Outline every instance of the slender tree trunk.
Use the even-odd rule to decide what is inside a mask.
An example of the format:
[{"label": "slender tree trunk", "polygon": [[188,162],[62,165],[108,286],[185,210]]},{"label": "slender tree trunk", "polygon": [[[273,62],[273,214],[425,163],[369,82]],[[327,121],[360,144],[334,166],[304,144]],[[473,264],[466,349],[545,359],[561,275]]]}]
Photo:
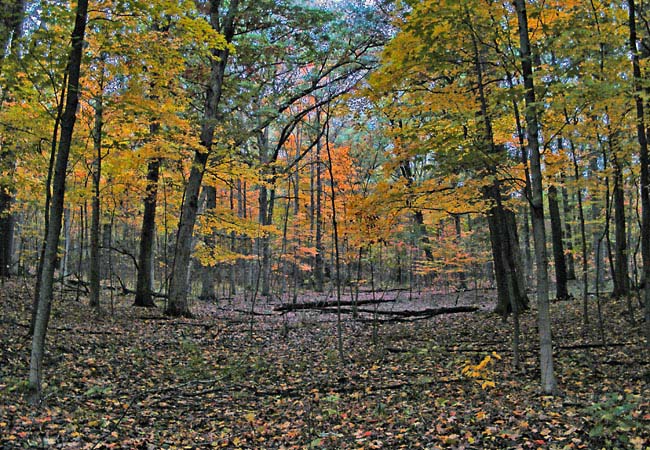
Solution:
[{"label": "slender tree trunk", "polygon": [[44,217],[44,238],[40,245],[36,277],[30,324],[29,334],[33,336],[39,300],[43,266],[47,236],[49,232],[49,220],[51,197],[52,192],[51,190],[52,180],[54,173],[54,168],[56,161],[56,149],[59,130],[63,113],[65,97],[67,94],[68,73],[67,69],[64,75],[60,98],[57,107],[57,113],[55,117],[52,135],[51,148],[45,187],[45,203],[43,211]]},{"label": "slender tree trunk", "polygon": [[[520,149],[520,155],[524,171],[524,179],[523,196],[529,203],[531,198],[531,183],[528,158],[528,149],[525,144],[525,132],[521,122],[521,117],[518,103],[514,95],[512,101],[518,140]],[[530,229],[529,220],[530,214],[528,210],[528,205],[524,206],[523,225],[523,238],[526,281],[531,281],[533,270],[533,261],[530,244]],[[511,73],[507,72],[507,79],[509,88],[513,90],[514,86]]]},{"label": "slender tree trunk", "polygon": [[68,265],[70,249],[71,238],[70,234],[71,224],[71,212],[69,208],[64,208],[63,231],[63,237],[64,241],[63,246],[63,253],[59,267],[60,277],[63,283],[67,277],[69,273],[68,269]]},{"label": "slender tree trunk", "polygon": [[[597,290],[600,285],[603,278],[603,255],[599,245],[600,235],[597,225],[600,219],[601,213],[601,206],[596,202],[598,190],[594,185],[591,189],[591,220],[593,224],[591,232],[592,238],[592,250],[594,258],[595,273],[594,278],[594,290]],[[590,179],[591,178],[597,177],[598,169],[599,171],[597,157],[592,157],[589,162]],[[594,180],[599,184],[598,177]]]},{"label": "slender tree trunk", "polygon": [[587,240],[585,219],[582,195],[582,190],[579,186],[580,174],[575,146],[571,140],[570,142],[575,180],[578,184],[577,195],[582,249],[582,285],[583,307],[583,321],[586,326],[589,322],[588,305],[588,259]]},{"label": "slender tree trunk", "polygon": [[564,222],[564,234],[567,252],[566,256],[567,268],[567,280],[576,280],[574,253],[573,234],[571,222],[572,218],[571,209],[569,203],[569,197],[566,185],[566,178],[563,174],[562,179],[562,189],[561,187]]},{"label": "slender tree trunk", "polygon": [[320,149],[320,141],[316,146],[316,166],[315,183],[316,187],[315,194],[315,230],[316,250],[314,272],[315,290],[318,292],[322,292],[324,288],[324,258],[323,260],[324,249],[322,239],[322,183]]},{"label": "slender tree trunk", "polygon": [[44,348],[53,294],[53,280],[63,213],[66,175],[69,154],[76,117],[76,112],[79,100],[79,84],[83,45],[87,18],[88,0],[78,0],[74,27],[72,35],[72,46],[70,54],[68,67],[69,77],[65,110],[62,116],[61,125],[61,133],[54,172],[52,202],[49,213],[50,223],[47,236],[39,294],[39,298],[32,341],[28,390],[29,402],[33,405],[40,403]]},{"label": "slender tree trunk", "polygon": [[552,244],[555,264],[556,286],[556,297],[560,300],[569,298],[567,283],[567,273],[566,264],[562,239],[562,227],[559,206],[557,188],[553,185],[549,185],[548,192],[549,214],[551,220]]},{"label": "slender tree trunk", "polygon": [[[565,256],[567,280],[576,280],[574,261],[572,250],[573,250],[572,233],[570,221],[571,215],[570,213],[568,192],[566,186],[566,176],[562,171],[560,174],[561,185],[562,203],[563,207],[562,212],[564,216],[564,239],[563,243],[566,244],[567,253]],[[558,150],[561,154],[564,150],[564,139],[560,137],[557,141],[558,145]],[[561,217],[560,218],[560,222],[562,222]]]},{"label": "slender tree trunk", "polygon": [[629,20],[629,43],[632,56],[634,92],[637,120],[637,137],[639,142],[641,174],[640,178],[642,214],[641,221],[642,251],[644,283],[645,324],[646,346],[650,347],[650,173],[649,169],[650,163],[645,125],[644,108],[641,92],[641,75],[637,45],[636,24],[636,5],[634,0],[628,0]]},{"label": "slender tree trunk", "polygon": [[100,251],[100,219],[101,215],[100,206],[100,183],[101,179],[102,149],[103,106],[101,93],[95,99],[95,122],[93,132],[93,139],[95,155],[95,159],[92,166],[92,183],[93,189],[90,240],[90,305],[99,311],[100,308],[100,262],[101,258]]},{"label": "slender tree trunk", "polygon": [[156,306],[152,296],[153,284],[152,274],[154,266],[154,248],[156,232],[156,218],[157,196],[158,185],[160,173],[160,158],[154,158],[148,162],[146,193],[143,201],[144,205],[143,219],[140,236],[135,300],[133,306],[142,307],[154,307]]},{"label": "slender tree trunk", "polygon": [[[206,265],[201,268],[201,289],[200,298],[204,300],[215,300],[217,296],[215,289],[215,274],[214,267],[210,265]],[[203,191],[205,196],[205,214],[213,214],[217,204],[216,194],[216,188],[213,186],[206,186],[203,187]],[[205,239],[205,244],[210,248],[214,248],[216,243],[214,233],[209,232]]]},{"label": "slender tree trunk", "polygon": [[[330,199],[332,211],[332,220],[334,243],[336,277],[337,299],[337,345],[339,356],[339,360],[342,364],[345,360],[343,345],[343,337],[341,313],[341,278],[338,229],[336,203],[335,185],[332,167],[332,160],[329,141],[329,122],[326,123],[327,132],[325,133],[327,157],[328,157],[328,169],[330,181],[331,193]],[[325,119],[329,121],[329,116]]]},{"label": "slender tree trunk", "polygon": [[[462,240],[461,217],[457,214],[453,215],[455,227],[455,242],[460,249],[460,245]],[[458,278],[459,284],[458,288],[461,290],[467,289],[466,278],[466,273],[464,269],[458,272]]]},{"label": "slender tree trunk", "polygon": [[614,297],[621,297],[629,295],[630,291],[628,264],[628,257],[626,224],[624,182],[620,158],[613,154],[614,182],[613,194],[614,210],[615,240],[615,261],[614,276],[616,280],[615,285]]},{"label": "slender tree trunk", "polygon": [[[485,188],[483,195],[492,201],[492,207],[489,212],[488,218],[498,296],[498,302],[495,310],[505,318],[512,312],[526,309],[528,305],[523,277],[519,272],[521,268],[520,261],[518,238],[516,230],[516,222],[512,211],[506,210],[502,202],[501,186],[497,174],[497,168],[491,161],[487,167],[487,171],[494,179],[491,185]],[[477,87],[480,103],[480,114],[483,124],[483,144],[488,154],[492,155],[492,160],[498,160],[500,148],[495,145],[491,118],[489,114],[487,96],[484,81],[483,65],[479,49],[477,36],[473,33],[474,62],[477,79]],[[467,24],[471,25],[471,19],[467,16]],[[518,335],[514,338],[518,341]]]},{"label": "slender tree trunk", "polygon": [[525,0],[514,0],[518,21],[520,44],[520,55],[525,91],[526,108],[525,112],[528,144],[530,150],[531,206],[533,233],[535,248],[537,272],[538,328],[539,332],[541,381],[542,389],[545,393],[551,394],[557,392],[557,383],[554,375],[548,277],[548,260],[546,248],[546,234],[544,222],[543,195],[541,164],[541,157],[539,149],[539,128],[533,78],[532,55],[528,33],[528,21]]},{"label": "slender tree trunk", "polygon": [[[207,89],[200,140],[203,149],[195,154],[187,185],[185,189],[184,201],[179,222],[174,252],[173,267],[169,290],[169,299],[165,313],[172,316],[191,316],[187,299],[189,287],[189,273],[190,257],[192,249],[192,238],[198,210],[198,197],[205,169],[212,146],[216,126],[219,117],[218,109],[221,98],[224,77],[230,49],[226,48],[214,51],[214,57],[211,61],[211,72],[210,79]],[[224,35],[226,42],[231,43],[235,30],[235,17],[238,12],[239,0],[232,0],[222,24],[219,9],[221,2],[217,0],[210,0],[210,22],[212,27]]]}]

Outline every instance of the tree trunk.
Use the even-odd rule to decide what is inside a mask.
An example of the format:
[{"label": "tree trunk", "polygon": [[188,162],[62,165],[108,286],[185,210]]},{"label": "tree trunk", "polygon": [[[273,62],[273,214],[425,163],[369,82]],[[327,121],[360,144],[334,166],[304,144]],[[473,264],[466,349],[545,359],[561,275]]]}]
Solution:
[{"label": "tree trunk", "polygon": [[71,238],[70,234],[71,224],[71,212],[69,208],[64,208],[63,229],[63,237],[64,241],[63,246],[63,254],[60,263],[59,267],[60,277],[63,282],[66,279],[69,273],[68,269],[68,265],[70,249]]},{"label": "tree trunk", "polygon": [[33,405],[40,403],[43,360],[46,334],[48,325],[53,294],[53,281],[64,206],[65,183],[69,154],[76,117],[76,113],[79,101],[79,85],[83,46],[87,18],[88,0],[78,0],[74,27],[72,35],[72,48],[70,54],[68,67],[69,77],[65,110],[61,122],[61,135],[57,152],[53,185],[53,192],[49,215],[50,222],[45,247],[43,262],[38,304],[32,341],[28,390],[29,402]]},{"label": "tree trunk", "polygon": [[100,252],[100,185],[101,177],[103,110],[101,92],[95,99],[95,122],[92,134],[93,138],[95,157],[92,167],[92,183],[93,189],[90,240],[90,305],[99,311],[100,307],[100,261],[101,257]]},{"label": "tree trunk", "polygon": [[315,194],[315,230],[316,250],[314,272],[315,290],[318,292],[323,292],[324,288],[324,261],[323,257],[324,249],[322,239],[322,182],[320,150],[320,141],[316,146],[316,175],[315,183],[316,187]]},{"label": "tree trunk", "polygon": [[650,347],[650,173],[649,168],[650,162],[645,125],[643,98],[641,94],[641,74],[637,47],[636,24],[636,6],[634,0],[628,0],[629,20],[629,29],[630,33],[629,40],[630,50],[632,54],[634,93],[637,121],[637,137],[639,142],[641,174],[640,178],[642,211],[641,224],[643,270],[644,280],[645,326],[646,346]]},{"label": "tree trunk", "polygon": [[488,214],[488,221],[496,282],[497,282],[497,304],[494,311],[505,318],[516,309],[518,313],[528,309],[528,300],[525,290],[524,277],[521,270],[520,259],[516,255],[519,251],[519,246],[516,240],[516,224],[513,212],[506,210],[503,206],[498,188],[492,187],[490,197],[496,203]]},{"label": "tree trunk", "polygon": [[[204,300],[216,300],[215,283],[214,265],[204,265],[201,269],[201,289],[200,298]],[[205,197],[205,214],[213,214],[216,207],[216,188],[213,186],[204,186],[203,190]],[[212,232],[209,231],[205,239],[205,244],[210,248],[214,248],[215,244],[215,238]]]},{"label": "tree trunk", "polygon": [[555,265],[556,287],[556,298],[559,300],[567,299],[569,297],[567,285],[567,274],[566,263],[562,238],[562,227],[559,206],[557,189],[554,185],[550,185],[548,189],[548,193],[549,213],[551,222],[552,240],[552,245]]},{"label": "tree trunk", "polygon": [[513,0],[517,13],[520,44],[520,55],[525,91],[526,109],[525,113],[528,144],[530,151],[531,201],[530,200],[537,272],[538,325],[540,346],[540,364],[542,391],[551,394],[556,392],[557,388],[553,364],[551,321],[550,316],[548,276],[548,260],[546,248],[546,235],[544,221],[542,176],[541,167],[541,157],[539,149],[539,129],[534,87],[532,63],[532,55],[528,33],[528,21],[525,0]]},{"label": "tree trunk", "polygon": [[[492,201],[492,206],[488,214],[488,220],[493,256],[495,277],[497,282],[498,302],[495,310],[505,318],[513,311],[517,313],[529,307],[525,291],[524,277],[521,273],[521,260],[515,221],[513,212],[506,209],[503,204],[500,183],[497,176],[497,168],[493,161],[499,160],[499,153],[502,149],[495,145],[491,118],[488,109],[488,103],[484,81],[483,66],[476,37],[473,34],[474,60],[477,79],[477,87],[480,103],[480,114],[483,124],[483,144],[491,157],[486,168],[489,174],[493,176],[494,180],[491,185],[484,189],[483,195]],[[518,341],[518,335],[514,339]]]},{"label": "tree trunk", "polygon": [[572,219],[571,209],[569,203],[569,198],[568,191],[566,187],[566,177],[563,176],[563,184],[561,189],[562,195],[563,212],[564,220],[564,234],[567,252],[566,256],[567,268],[567,276],[568,280],[576,280],[575,265],[575,259],[573,253],[574,248],[573,245],[573,232],[571,224],[571,217]]},{"label": "tree trunk", "polygon": [[143,201],[144,205],[143,219],[140,236],[136,288],[134,306],[141,307],[154,307],[156,306],[152,296],[153,284],[152,274],[154,265],[154,247],[156,232],[156,218],[157,194],[160,170],[160,158],[154,158],[148,162],[146,193]]},{"label": "tree trunk", "polygon": [[630,291],[629,274],[628,267],[626,221],[625,212],[625,198],[622,165],[618,157],[615,153],[613,156],[614,180],[613,196],[614,206],[615,244],[615,258],[614,267],[615,289],[613,296],[618,298],[629,295]]},{"label": "tree trunk", "polygon": [[[196,152],[194,158],[184,196],[185,200],[182,206],[174,251],[173,268],[170,282],[168,303],[165,313],[172,316],[191,316],[187,300],[189,279],[188,272],[192,247],[192,237],[198,209],[198,197],[207,161],[212,148],[215,129],[219,118],[218,109],[221,97],[225,71],[229,55],[229,49],[227,47],[221,50],[214,50],[214,57],[211,61],[211,70],[210,79],[207,89],[200,140],[203,149]],[[232,42],[235,30],[235,17],[238,11],[239,0],[231,0],[222,25],[219,12],[220,0],[210,0],[210,22],[212,27],[224,35],[226,42]]]},{"label": "tree trunk", "polygon": [[[576,280],[573,253],[572,233],[570,221],[571,214],[570,213],[568,192],[566,186],[566,177],[563,171],[560,174],[563,211],[564,219],[564,242],[566,245],[567,253],[565,256],[567,280]],[[564,150],[564,139],[560,137],[557,141],[558,143],[558,150],[561,154]]]},{"label": "tree trunk", "polygon": [[[585,219],[582,196],[582,190],[579,183],[578,184],[577,196],[581,238],[582,260],[582,277],[583,311],[583,322],[586,326],[589,322],[588,307],[588,259],[587,240]],[[570,143],[574,172],[575,181],[578,182],[580,179],[580,169],[579,169],[575,146],[572,140]]]},{"label": "tree trunk", "polygon": [[10,188],[11,187],[0,185],[0,278],[11,276],[11,266],[13,242],[14,230],[14,216],[10,210],[13,200]]},{"label": "tree trunk", "polygon": [[[1,180],[0,185],[0,278],[9,277],[11,273],[15,218],[11,210],[14,186]],[[24,0],[0,0],[0,73],[2,70],[4,61],[10,52],[10,48],[14,46],[17,37],[19,37],[24,16]],[[10,151],[3,151],[0,155],[0,172],[12,173],[15,162],[14,154]],[[0,107],[5,101],[8,91],[4,85],[0,89],[4,97],[0,99]]]},{"label": "tree trunk", "polygon": [[[460,215],[454,214],[455,231],[456,235],[455,238],[455,242],[459,249],[461,244],[462,236],[461,220]],[[459,284],[458,288],[461,290],[465,290],[467,287],[466,279],[467,279],[465,270],[460,270],[458,273],[458,278]]]}]

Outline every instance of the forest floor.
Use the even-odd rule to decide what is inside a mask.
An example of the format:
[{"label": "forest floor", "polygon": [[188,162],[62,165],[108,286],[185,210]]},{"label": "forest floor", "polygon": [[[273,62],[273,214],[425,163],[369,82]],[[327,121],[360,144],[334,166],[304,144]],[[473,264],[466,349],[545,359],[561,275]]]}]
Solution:
[{"label": "forest floor", "polygon": [[[373,448],[482,449],[650,449],[650,362],[643,344],[639,309],[634,324],[626,320],[627,301],[602,300],[606,346],[602,345],[598,330],[595,299],[590,300],[590,325],[583,327],[580,301],[552,302],[556,371],[562,395],[548,397],[540,392],[535,310],[522,316],[522,369],[512,369],[512,320],[505,323],[491,311],[494,291],[444,295],[398,291],[374,294],[395,301],[381,304],[378,310],[407,310],[466,305],[480,306],[477,312],[441,315],[416,321],[372,323],[373,313],[361,313],[359,321],[344,313],[342,325],[344,362],[338,357],[336,313],[314,310],[280,313],[272,309],[280,303],[258,299],[253,317],[250,304],[239,298],[214,303],[194,302],[194,319],[167,319],[160,310],[131,308],[132,298],[115,296],[113,312],[107,304],[101,317],[71,294],[57,295],[51,319],[44,372],[44,403],[39,410],[30,409],[23,398],[28,369],[30,341],[27,335],[31,281],[8,281],[0,289],[0,449],[25,448],[105,449],[110,448],[238,448],[261,449],[282,448],[369,449]],[[315,293],[304,293],[298,302],[319,300]]]}]

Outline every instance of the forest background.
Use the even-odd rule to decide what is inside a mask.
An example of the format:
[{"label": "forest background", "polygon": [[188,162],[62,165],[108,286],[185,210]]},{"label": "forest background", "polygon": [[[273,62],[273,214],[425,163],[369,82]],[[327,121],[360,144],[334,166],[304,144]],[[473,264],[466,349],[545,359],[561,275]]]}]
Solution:
[{"label": "forest background", "polygon": [[[644,449],[643,421],[647,421],[648,347],[650,343],[650,231],[650,188],[646,117],[650,87],[646,69],[650,48],[649,5],[629,0],[624,4],[575,0],[494,2],[490,0],[436,1],[181,1],[49,1],[0,0],[0,277],[11,292],[2,307],[3,341],[3,400],[26,394],[0,424],[3,441],[27,432],[26,446],[51,436],[33,428],[48,394],[48,370],[56,371],[56,351],[46,348],[51,318],[73,322],[55,327],[53,334],[88,321],[111,324],[115,333],[130,320],[174,320],[178,327],[206,326],[205,340],[213,321],[243,315],[248,338],[254,340],[256,319],[281,325],[278,337],[286,339],[293,322],[318,311],[334,320],[332,373],[351,359],[345,341],[358,332],[377,344],[380,328],[454,314],[488,315],[500,334],[500,352],[484,351],[475,362],[448,364],[468,380],[480,380],[473,396],[496,386],[492,365],[506,351],[515,381],[533,381],[543,395],[562,397],[552,346],[603,351],[621,347],[633,376],[620,393],[607,394],[580,415],[591,424],[572,423],[577,441]],[[312,424],[287,441],[339,446],[348,434],[317,434]],[[210,441],[232,447],[256,441],[255,416],[242,415],[253,429]],[[558,342],[551,330],[558,319],[581,329],[580,342]],[[90,426],[111,432],[88,432],[95,447],[115,433],[124,416]],[[439,431],[426,438],[446,442],[476,442],[476,436]],[[527,442],[555,445],[541,425]],[[195,358],[195,341],[180,340],[182,357]],[[465,332],[462,319],[449,319],[454,341]],[[19,431],[17,411],[30,411],[28,431]],[[29,352],[29,377],[20,375],[26,368],[16,352]],[[85,389],[85,397],[104,396],[106,387]],[[163,314],[129,308],[158,306]],[[186,384],[206,382],[190,372]],[[481,421],[489,415],[482,409],[472,414]],[[361,434],[349,441],[358,443],[369,437]],[[409,301],[395,308],[404,292]]]}]

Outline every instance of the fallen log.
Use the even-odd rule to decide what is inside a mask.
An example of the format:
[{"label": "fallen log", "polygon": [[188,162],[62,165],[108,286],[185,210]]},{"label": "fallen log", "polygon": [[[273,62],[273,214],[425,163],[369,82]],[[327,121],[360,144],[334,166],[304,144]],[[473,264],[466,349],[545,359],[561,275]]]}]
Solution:
[{"label": "fallen log", "polygon": [[336,308],[339,306],[347,306],[362,305],[386,303],[394,302],[396,299],[376,299],[374,300],[370,299],[368,300],[348,301],[335,302],[333,301],[320,301],[301,303],[286,303],[275,307],[273,311],[286,312],[302,310],[332,308]]},{"label": "fallen log", "polygon": [[393,323],[396,322],[406,322],[425,319],[439,315],[469,312],[475,312],[479,310],[479,308],[475,306],[456,306],[458,307],[438,308],[428,308],[424,310],[412,311],[391,311],[393,317],[385,319],[358,319],[359,321],[364,322]]}]

